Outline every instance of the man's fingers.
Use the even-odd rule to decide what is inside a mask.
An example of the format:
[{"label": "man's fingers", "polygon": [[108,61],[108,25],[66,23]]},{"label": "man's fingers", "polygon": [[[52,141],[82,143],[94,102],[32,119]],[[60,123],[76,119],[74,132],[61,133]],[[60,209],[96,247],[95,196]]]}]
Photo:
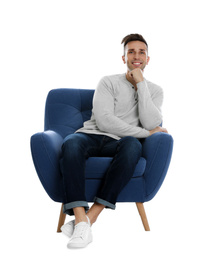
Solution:
[{"label": "man's fingers", "polygon": [[165,128],[163,128],[163,132],[168,133],[167,129]]},{"label": "man's fingers", "polygon": [[133,73],[130,71],[129,70],[129,74],[132,78],[133,77]]}]

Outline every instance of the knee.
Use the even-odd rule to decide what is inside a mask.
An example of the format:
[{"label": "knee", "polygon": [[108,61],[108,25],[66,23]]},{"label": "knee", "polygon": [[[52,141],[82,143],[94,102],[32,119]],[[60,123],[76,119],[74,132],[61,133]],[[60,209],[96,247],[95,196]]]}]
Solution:
[{"label": "knee", "polygon": [[74,149],[78,147],[78,141],[77,143],[76,138],[71,137],[63,143],[63,150],[70,150]]},{"label": "knee", "polygon": [[135,156],[140,157],[142,154],[142,145],[138,139],[130,136],[126,137],[125,137],[120,140],[121,142],[121,146],[126,154],[128,155],[126,156],[133,157],[131,156],[137,157]]},{"label": "knee", "polygon": [[71,153],[71,156],[77,156],[80,151],[83,150],[83,146],[81,141],[77,136],[73,134],[68,140],[66,140],[62,147],[63,155],[65,155],[69,156]]}]

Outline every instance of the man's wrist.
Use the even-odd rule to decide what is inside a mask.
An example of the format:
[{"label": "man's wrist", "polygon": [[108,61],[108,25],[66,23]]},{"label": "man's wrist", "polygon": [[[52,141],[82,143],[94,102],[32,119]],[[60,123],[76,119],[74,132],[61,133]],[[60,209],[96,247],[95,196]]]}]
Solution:
[{"label": "man's wrist", "polygon": [[144,78],[143,80],[138,82],[137,84],[136,82],[136,86],[139,87],[145,82]]},{"label": "man's wrist", "polygon": [[140,83],[144,81],[144,79],[142,79],[137,82],[136,83],[136,84]]}]

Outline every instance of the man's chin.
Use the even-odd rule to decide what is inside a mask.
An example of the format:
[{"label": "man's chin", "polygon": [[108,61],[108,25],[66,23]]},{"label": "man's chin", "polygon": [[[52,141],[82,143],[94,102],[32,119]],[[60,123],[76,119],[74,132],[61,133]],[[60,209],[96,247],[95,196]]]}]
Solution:
[{"label": "man's chin", "polygon": [[128,67],[128,70],[131,71],[135,69],[142,69],[140,70],[144,71],[145,65],[142,64],[137,66],[136,65],[132,65]]}]

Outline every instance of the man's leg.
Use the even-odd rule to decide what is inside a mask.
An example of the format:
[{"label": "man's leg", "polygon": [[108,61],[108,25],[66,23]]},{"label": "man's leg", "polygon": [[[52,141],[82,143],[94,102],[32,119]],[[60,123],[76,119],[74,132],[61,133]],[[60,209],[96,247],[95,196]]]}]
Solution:
[{"label": "man's leg", "polygon": [[87,214],[92,224],[96,221],[99,215],[105,207],[114,209],[117,198],[120,192],[130,180],[134,172],[136,166],[142,154],[142,146],[138,139],[131,137],[125,137],[118,141],[113,139],[112,141],[105,144],[100,154],[100,156],[110,157],[114,157],[110,167],[107,172],[101,189],[98,194],[95,202],[90,209]]},{"label": "man's leg", "polygon": [[85,163],[87,158],[92,154],[97,153],[96,149],[92,149],[97,146],[96,140],[89,135],[80,133],[70,135],[64,143],[62,147],[62,157],[60,161],[60,167],[62,174],[63,179],[64,201],[64,213],[71,215],[75,215],[75,221],[74,226],[67,224],[63,226],[63,232],[71,237],[67,245],[68,248],[82,248],[86,246],[92,242],[92,234],[89,222],[85,212],[89,209],[88,204],[86,200],[85,191]]},{"label": "man's leg", "polygon": [[73,207],[73,211],[75,216],[75,225],[76,225],[81,222],[87,222],[87,219],[85,209],[84,207],[75,207],[74,209]]},{"label": "man's leg", "polygon": [[[142,154],[142,146],[139,140],[133,137],[125,137],[117,141],[117,146],[111,145],[104,146],[104,148],[101,152],[102,156],[114,156],[113,160],[109,168],[106,173],[102,186],[95,199],[95,202],[102,204],[108,208],[115,209],[115,205],[118,196],[121,191],[129,181],[133,175],[136,166]],[[115,155],[112,154],[115,153]]]},{"label": "man's leg", "polygon": [[87,215],[90,221],[91,225],[95,223],[99,215],[103,210],[105,207],[105,205],[97,203],[98,202],[95,202],[87,213]]},{"label": "man's leg", "polygon": [[63,179],[64,201],[64,213],[71,215],[75,215],[76,219],[76,223],[81,221],[79,220],[84,220],[88,221],[85,215],[85,211],[89,209],[87,201],[86,203],[85,190],[85,165],[86,159],[96,153],[97,155],[97,150],[92,148],[97,146],[96,141],[90,135],[79,133],[73,134],[67,139],[63,145],[62,150],[62,157],[60,161],[60,166],[62,174]]}]

